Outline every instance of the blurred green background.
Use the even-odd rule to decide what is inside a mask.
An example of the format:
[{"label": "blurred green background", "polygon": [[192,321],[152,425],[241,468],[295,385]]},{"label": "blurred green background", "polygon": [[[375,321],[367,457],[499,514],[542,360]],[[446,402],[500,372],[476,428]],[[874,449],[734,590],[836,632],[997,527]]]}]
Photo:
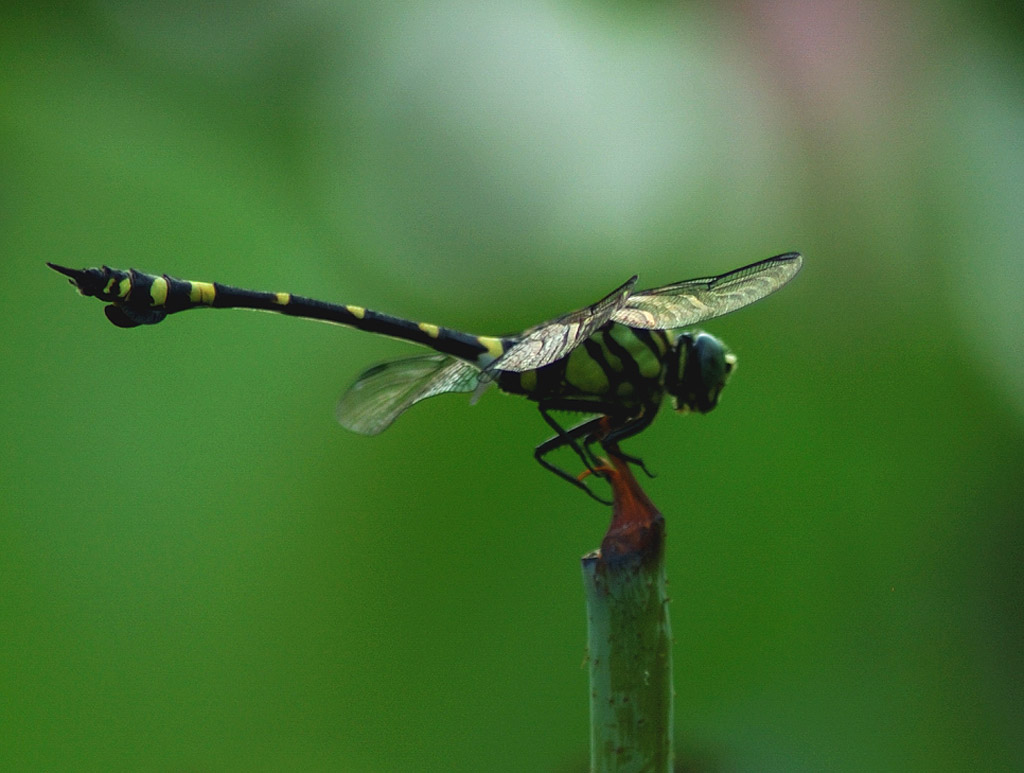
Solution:
[{"label": "blurred green background", "polygon": [[807,256],[802,276],[775,297],[706,326],[736,351],[741,367],[714,414],[663,417],[626,446],[660,474],[645,487],[668,518],[680,760],[692,771],[1024,770],[1024,571],[1021,516],[1024,491],[1024,25],[1018,5],[1002,3],[731,2],[702,4],[549,2],[396,4],[307,2],[140,4],[112,1],[0,10],[0,279],[4,378],[0,383],[0,770],[578,771],[586,767],[588,729],[580,555],[598,545],[609,513],[535,465],[530,449],[549,434],[531,403],[490,393],[472,408],[463,394],[424,402],[375,439],[348,434],[333,421],[334,401],[363,367],[416,349],[361,333],[263,314],[196,311],[152,328],[122,331],[42,264],[109,265],[350,302],[479,333],[507,333],[593,301],[637,271],[643,287],[723,271],[791,249]]}]

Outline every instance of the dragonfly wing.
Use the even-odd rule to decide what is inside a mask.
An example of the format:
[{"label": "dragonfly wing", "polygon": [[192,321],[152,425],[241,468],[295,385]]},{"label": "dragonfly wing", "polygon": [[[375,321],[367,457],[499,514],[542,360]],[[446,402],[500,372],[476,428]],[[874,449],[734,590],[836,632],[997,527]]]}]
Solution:
[{"label": "dragonfly wing", "polygon": [[692,279],[631,295],[622,307],[611,314],[614,321],[630,327],[644,329],[672,329],[684,327],[731,312],[748,305],[778,290],[797,274],[802,264],[802,257],[797,253],[786,253],[715,277]]},{"label": "dragonfly wing", "polygon": [[600,301],[585,308],[571,312],[551,321],[528,329],[518,339],[504,354],[488,366],[484,374],[493,377],[493,371],[524,372],[542,367],[564,357],[586,340],[624,306],[638,279],[634,276]]},{"label": "dragonfly wing", "polygon": [[432,396],[449,392],[472,392],[478,386],[480,369],[469,363],[447,355],[431,354],[385,362],[365,370],[342,397],[337,405],[336,416],[341,425],[352,431],[366,435],[374,435],[383,431],[402,413],[416,403]]}]

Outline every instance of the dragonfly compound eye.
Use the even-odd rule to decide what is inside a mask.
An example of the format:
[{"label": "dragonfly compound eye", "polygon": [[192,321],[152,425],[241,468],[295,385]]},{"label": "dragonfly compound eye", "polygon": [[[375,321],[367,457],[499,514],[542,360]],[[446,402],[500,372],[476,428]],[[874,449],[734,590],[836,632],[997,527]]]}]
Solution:
[{"label": "dragonfly compound eye", "polygon": [[676,377],[666,385],[673,397],[676,411],[706,413],[716,407],[720,394],[736,366],[736,358],[720,340],[706,333],[685,333],[680,336],[677,346],[678,359]]}]

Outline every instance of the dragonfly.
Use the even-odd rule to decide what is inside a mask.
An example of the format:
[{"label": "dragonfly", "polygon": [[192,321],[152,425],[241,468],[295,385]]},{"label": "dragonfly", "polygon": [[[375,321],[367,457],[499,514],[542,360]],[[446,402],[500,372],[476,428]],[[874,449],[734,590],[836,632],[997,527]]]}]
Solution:
[{"label": "dragonfly", "polygon": [[[691,279],[648,290],[636,290],[636,274],[596,303],[507,336],[479,336],[424,322],[416,322],[358,306],[331,303],[289,293],[268,292],[107,267],[74,269],[50,263],[46,265],[67,277],[80,294],[104,300],[107,319],[118,327],[129,328],[159,323],[169,315],[196,308],[238,308],[259,310],[332,323],[425,345],[433,352],[384,362],[362,372],[338,402],[336,417],[345,428],[363,435],[378,435],[414,404],[443,393],[471,393],[473,403],[488,386],[533,401],[554,435],[533,450],[539,464],[606,505],[584,480],[588,474],[605,474],[596,446],[649,472],[642,459],[622,453],[618,444],[649,427],[667,396],[677,412],[707,413],[716,407],[721,393],[736,366],[736,357],[720,340],[705,332],[683,330],[752,304],[786,285],[800,270],[803,256],[791,251],[715,276]],[[548,460],[549,455],[568,446],[584,464],[585,471],[577,477]],[[588,416],[575,426],[564,427],[553,415],[556,411]]]}]

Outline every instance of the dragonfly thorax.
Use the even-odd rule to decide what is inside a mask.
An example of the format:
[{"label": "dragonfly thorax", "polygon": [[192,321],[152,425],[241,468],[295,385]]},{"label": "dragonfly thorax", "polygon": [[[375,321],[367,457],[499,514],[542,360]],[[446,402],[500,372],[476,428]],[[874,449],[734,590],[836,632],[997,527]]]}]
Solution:
[{"label": "dragonfly thorax", "polygon": [[720,340],[706,333],[680,333],[667,364],[665,388],[673,400],[675,411],[707,413],[716,407],[721,392],[735,368],[736,358]]},{"label": "dragonfly thorax", "polygon": [[540,368],[519,373],[501,372],[498,381],[499,387],[506,392],[524,395],[529,399],[542,403],[548,401],[569,401],[588,412],[634,417],[651,405],[659,403],[665,392],[665,371],[668,358],[673,356],[673,338],[663,331],[637,330],[609,321],[567,356]]}]

